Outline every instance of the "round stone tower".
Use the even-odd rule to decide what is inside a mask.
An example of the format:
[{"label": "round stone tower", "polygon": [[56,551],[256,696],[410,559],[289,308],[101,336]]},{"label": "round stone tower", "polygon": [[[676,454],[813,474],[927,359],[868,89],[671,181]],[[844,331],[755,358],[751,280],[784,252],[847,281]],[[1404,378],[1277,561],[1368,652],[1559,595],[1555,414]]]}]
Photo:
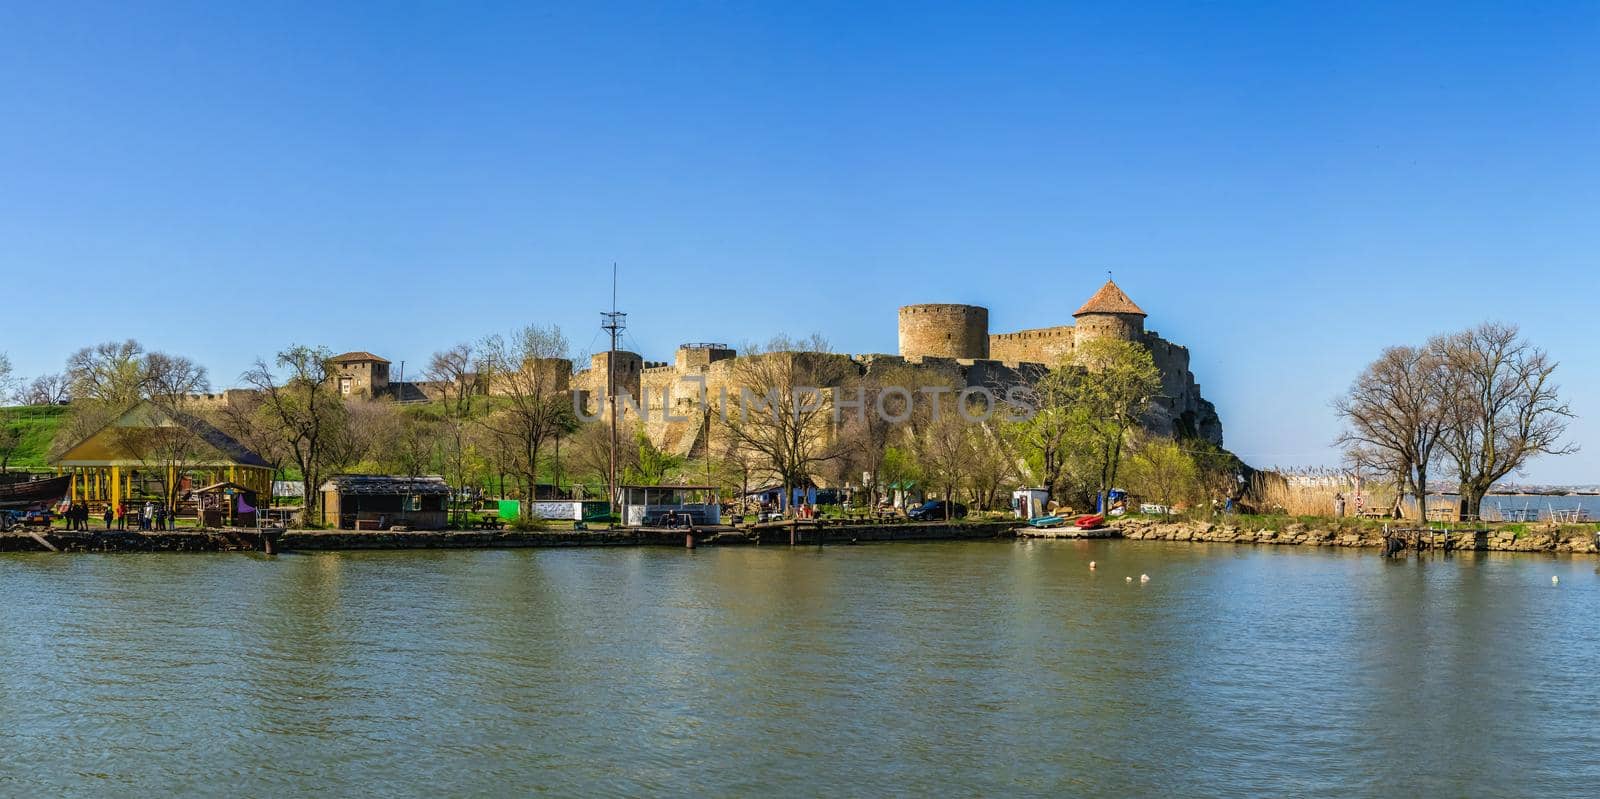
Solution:
[{"label": "round stone tower", "polygon": [[902,357],[937,357],[971,359],[985,359],[989,357],[988,312],[984,307],[956,304],[920,304],[904,306],[899,309],[899,352]]},{"label": "round stone tower", "polygon": [[1115,338],[1130,341],[1142,340],[1144,333],[1144,321],[1147,315],[1113,282],[1108,280],[1074,315],[1075,341],[1078,345],[1093,338]]}]

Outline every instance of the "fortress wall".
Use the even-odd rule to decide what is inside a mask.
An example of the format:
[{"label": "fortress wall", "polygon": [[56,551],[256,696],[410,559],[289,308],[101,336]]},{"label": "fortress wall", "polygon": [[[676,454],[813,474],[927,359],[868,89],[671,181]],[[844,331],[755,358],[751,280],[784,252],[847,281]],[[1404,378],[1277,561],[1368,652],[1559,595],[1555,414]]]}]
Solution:
[{"label": "fortress wall", "polygon": [[994,334],[989,337],[989,357],[995,360],[1017,363],[1023,362],[1042,363],[1053,366],[1071,357],[1075,347],[1076,329],[1072,324],[1055,327],[1032,329],[1009,333]]}]

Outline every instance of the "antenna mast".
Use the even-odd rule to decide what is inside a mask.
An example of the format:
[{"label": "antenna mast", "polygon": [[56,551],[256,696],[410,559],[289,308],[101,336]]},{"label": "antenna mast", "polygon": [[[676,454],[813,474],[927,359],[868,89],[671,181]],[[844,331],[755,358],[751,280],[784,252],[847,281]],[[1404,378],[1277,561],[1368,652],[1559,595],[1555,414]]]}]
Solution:
[{"label": "antenna mast", "polygon": [[610,432],[610,446],[608,480],[608,499],[614,509],[618,507],[617,459],[619,445],[616,394],[616,374],[615,367],[619,336],[626,327],[626,313],[617,310],[617,264],[613,262],[613,292],[611,312],[602,312],[602,329],[608,332],[610,337],[610,345],[607,361],[607,387],[605,400],[609,410]]}]

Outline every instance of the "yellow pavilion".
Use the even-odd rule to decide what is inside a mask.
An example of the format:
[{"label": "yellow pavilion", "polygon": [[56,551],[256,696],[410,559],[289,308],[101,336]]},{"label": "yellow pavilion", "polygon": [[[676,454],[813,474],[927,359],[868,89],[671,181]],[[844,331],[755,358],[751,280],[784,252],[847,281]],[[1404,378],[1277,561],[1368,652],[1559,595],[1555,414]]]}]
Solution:
[{"label": "yellow pavilion", "polygon": [[69,495],[74,501],[119,503],[130,496],[134,475],[155,473],[168,487],[176,485],[180,478],[188,475],[196,486],[229,482],[270,498],[274,469],[260,456],[209,423],[193,415],[146,401],[139,403],[91,435],[67,449],[54,463],[59,473],[73,476]]}]

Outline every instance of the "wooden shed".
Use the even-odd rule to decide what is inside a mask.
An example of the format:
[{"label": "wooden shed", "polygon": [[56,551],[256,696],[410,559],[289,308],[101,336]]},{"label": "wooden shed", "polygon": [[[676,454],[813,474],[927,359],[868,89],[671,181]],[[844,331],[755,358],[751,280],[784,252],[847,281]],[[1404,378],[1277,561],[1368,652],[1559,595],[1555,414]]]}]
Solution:
[{"label": "wooden shed", "polygon": [[432,476],[339,475],[329,479],[318,489],[321,495],[321,524],[341,529],[384,530],[397,526],[428,530],[445,528],[448,523],[448,501],[452,490],[442,477]]}]

